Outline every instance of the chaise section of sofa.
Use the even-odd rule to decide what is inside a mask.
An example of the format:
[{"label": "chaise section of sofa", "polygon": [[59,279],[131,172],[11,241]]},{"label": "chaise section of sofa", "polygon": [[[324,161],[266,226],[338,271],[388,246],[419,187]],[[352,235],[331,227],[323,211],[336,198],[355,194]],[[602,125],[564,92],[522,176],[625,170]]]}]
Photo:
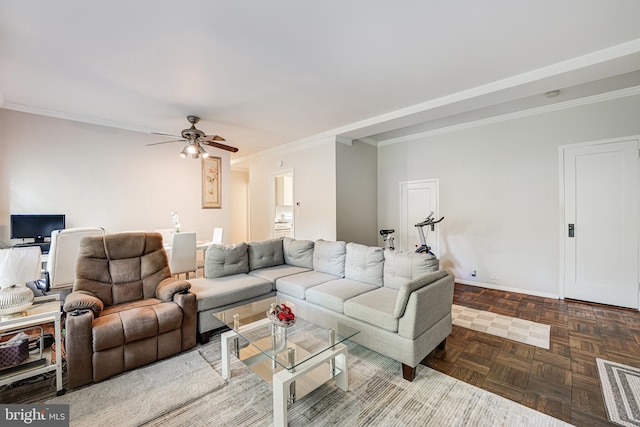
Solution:
[{"label": "chaise section of sofa", "polygon": [[303,318],[324,327],[329,327],[337,321],[360,331],[352,340],[402,363],[403,377],[413,380],[416,366],[437,346],[443,346],[451,330],[451,311],[454,279],[452,275],[438,269],[438,260],[430,255],[390,251],[354,243],[319,240],[314,241],[285,238],[229,245],[211,245],[205,254],[205,278],[193,279],[191,291],[196,294],[198,311],[198,331],[203,342],[207,342],[212,331],[224,326],[212,315],[217,312],[265,298],[276,294],[294,307],[294,311]]}]

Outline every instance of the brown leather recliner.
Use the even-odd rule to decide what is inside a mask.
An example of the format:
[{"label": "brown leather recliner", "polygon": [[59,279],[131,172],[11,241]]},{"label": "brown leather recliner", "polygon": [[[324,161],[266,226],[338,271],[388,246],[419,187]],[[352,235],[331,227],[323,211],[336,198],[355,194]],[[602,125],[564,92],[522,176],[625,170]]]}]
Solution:
[{"label": "brown leather recliner", "polygon": [[123,233],[96,237],[86,237],[81,241],[73,291],[66,297],[64,308],[66,314],[66,336],[65,341],[69,388],[75,388],[91,382],[99,382],[112,376],[173,355],[196,346],[196,296],[189,292],[190,282],[172,277],[160,233]]}]

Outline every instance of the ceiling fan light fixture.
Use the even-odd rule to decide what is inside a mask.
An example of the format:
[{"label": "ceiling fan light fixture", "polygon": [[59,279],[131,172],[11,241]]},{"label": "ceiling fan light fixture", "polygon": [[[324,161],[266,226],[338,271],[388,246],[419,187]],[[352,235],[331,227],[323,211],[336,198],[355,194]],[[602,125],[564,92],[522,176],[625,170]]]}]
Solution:
[{"label": "ceiling fan light fixture", "polygon": [[186,145],[180,153],[179,152],[180,157],[185,158],[187,157],[187,148]]},{"label": "ceiling fan light fixture", "polygon": [[199,150],[196,144],[198,143],[194,143],[190,142],[186,149],[189,154],[198,154],[199,152]]}]

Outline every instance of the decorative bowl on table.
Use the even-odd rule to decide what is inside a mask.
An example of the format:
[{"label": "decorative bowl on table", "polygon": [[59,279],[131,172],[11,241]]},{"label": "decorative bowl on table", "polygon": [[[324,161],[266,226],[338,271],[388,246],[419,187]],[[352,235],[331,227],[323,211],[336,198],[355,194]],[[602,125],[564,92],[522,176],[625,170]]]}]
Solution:
[{"label": "decorative bowl on table", "polygon": [[270,308],[267,312],[267,316],[275,325],[285,327],[289,327],[295,325],[295,316],[290,307],[284,304],[278,305],[272,304]]}]

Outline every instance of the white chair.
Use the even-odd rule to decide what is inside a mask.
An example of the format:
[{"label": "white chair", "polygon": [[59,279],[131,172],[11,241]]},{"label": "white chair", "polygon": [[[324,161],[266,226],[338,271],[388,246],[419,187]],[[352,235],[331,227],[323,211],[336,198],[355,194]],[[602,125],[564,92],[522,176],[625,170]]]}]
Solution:
[{"label": "white chair", "polygon": [[197,275],[197,253],[196,232],[180,232],[172,234],[171,247],[169,257],[169,263],[171,274],[176,275],[185,273],[188,281],[189,275],[192,271]]},{"label": "white chair", "polygon": [[221,244],[223,241],[223,228],[214,228],[212,238],[212,243],[217,244]]},{"label": "white chair", "polygon": [[[214,228],[211,243],[214,244],[222,244],[223,242],[223,228]],[[204,274],[204,256],[206,255],[206,251],[202,251],[202,257],[198,257],[197,262],[197,266],[198,270],[202,269],[203,271],[203,276]]]},{"label": "white chair", "polygon": [[47,275],[47,283],[44,292],[55,291],[61,291],[61,298],[71,291],[76,277],[76,262],[78,257],[80,241],[85,237],[104,236],[106,231],[100,227],[80,227],[76,228],[69,228],[61,230],[54,230],[51,235],[51,243],[46,267]]},{"label": "white chair", "polygon": [[174,234],[175,230],[174,228],[163,228],[161,229],[156,229],[155,232],[157,232],[161,234],[162,235],[163,243],[164,246],[168,246],[171,245],[172,241],[172,235]]}]

